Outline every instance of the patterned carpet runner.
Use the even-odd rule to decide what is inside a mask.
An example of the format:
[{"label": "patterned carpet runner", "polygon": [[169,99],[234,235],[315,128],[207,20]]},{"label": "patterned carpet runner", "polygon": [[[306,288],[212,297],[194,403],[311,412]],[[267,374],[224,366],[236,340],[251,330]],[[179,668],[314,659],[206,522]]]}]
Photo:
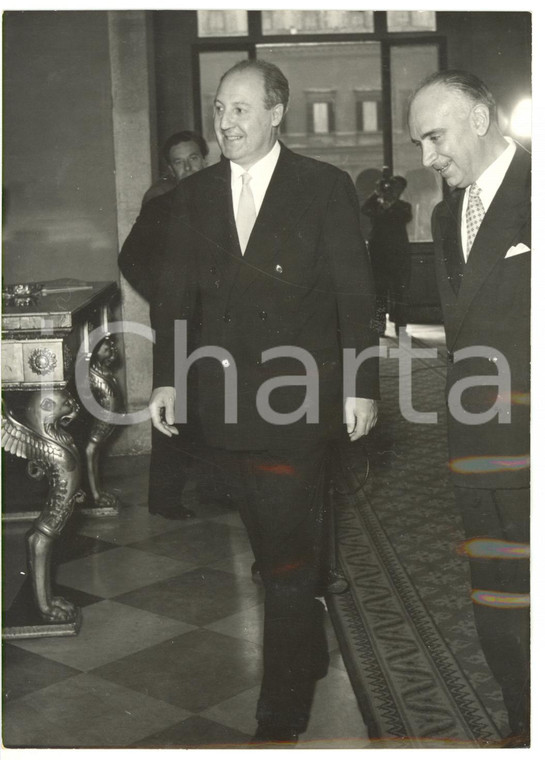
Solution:
[{"label": "patterned carpet runner", "polygon": [[[436,356],[413,359],[411,368],[400,360],[395,339],[385,338],[389,356],[381,360],[381,386],[380,423],[363,445],[345,449],[343,470],[350,477],[338,480],[334,500],[339,564],[350,583],[349,591],[327,599],[345,661],[371,737],[385,746],[427,747],[493,747],[508,732],[502,697],[482,654],[473,623],[467,563],[456,549],[464,538],[448,480],[444,406],[445,352],[441,342],[413,340],[413,347],[438,349]],[[437,424],[409,422],[401,412],[409,406],[420,413],[437,413]]]}]

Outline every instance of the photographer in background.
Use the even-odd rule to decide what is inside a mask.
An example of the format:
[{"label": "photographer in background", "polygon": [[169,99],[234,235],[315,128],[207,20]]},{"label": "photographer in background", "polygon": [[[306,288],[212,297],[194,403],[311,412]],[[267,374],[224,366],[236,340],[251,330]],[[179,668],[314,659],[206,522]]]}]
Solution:
[{"label": "photographer in background", "polygon": [[390,320],[395,324],[396,335],[407,326],[407,302],[411,265],[407,226],[412,218],[412,205],[399,199],[408,184],[402,176],[392,176],[385,166],[382,178],[377,182],[376,189],[364,203],[361,209],[363,214],[370,217],[372,226],[368,242],[376,289],[376,312],[377,330],[380,335],[384,335],[386,328],[386,314],[389,313]]}]

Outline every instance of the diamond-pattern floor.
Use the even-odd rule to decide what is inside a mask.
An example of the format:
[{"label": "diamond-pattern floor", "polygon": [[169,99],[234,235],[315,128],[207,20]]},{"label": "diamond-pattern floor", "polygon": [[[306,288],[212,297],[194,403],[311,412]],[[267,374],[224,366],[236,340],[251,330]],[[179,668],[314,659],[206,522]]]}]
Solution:
[{"label": "diamond-pattern floor", "polygon": [[[55,547],[56,583],[59,592],[82,607],[83,624],[78,637],[14,640],[3,643],[3,744],[9,748],[215,748],[244,747],[256,728],[254,716],[260,681],[263,591],[251,578],[252,553],[238,514],[222,507],[197,503],[190,487],[186,499],[198,516],[183,522],[169,521],[147,512],[147,457],[117,457],[105,461],[107,487],[119,494],[125,504],[119,517],[98,519],[76,515]],[[364,748],[370,744],[333,632],[329,625],[331,664],[328,675],[318,683],[310,725],[297,748]],[[10,556],[10,580],[25,577],[24,538],[29,524],[10,524],[5,531],[5,554]],[[5,596],[5,606],[24,615],[30,604],[28,582]]]}]

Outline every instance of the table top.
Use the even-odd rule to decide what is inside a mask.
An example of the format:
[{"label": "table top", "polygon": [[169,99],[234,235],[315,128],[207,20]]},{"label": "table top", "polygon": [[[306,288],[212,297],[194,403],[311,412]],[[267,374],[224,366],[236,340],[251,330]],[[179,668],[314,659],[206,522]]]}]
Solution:
[{"label": "table top", "polygon": [[103,282],[89,282],[68,278],[21,285],[6,285],[3,290],[2,332],[38,330],[43,329],[43,320],[46,319],[48,329],[63,329],[73,327],[75,323],[84,317],[86,312],[101,304],[106,304],[119,288],[115,281]]}]

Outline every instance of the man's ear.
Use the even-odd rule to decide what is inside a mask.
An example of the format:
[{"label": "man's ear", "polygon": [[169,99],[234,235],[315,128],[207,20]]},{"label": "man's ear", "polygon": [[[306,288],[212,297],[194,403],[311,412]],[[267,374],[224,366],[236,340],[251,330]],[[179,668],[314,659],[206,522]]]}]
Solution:
[{"label": "man's ear", "polygon": [[472,124],[478,136],[484,136],[488,131],[490,124],[490,115],[488,107],[483,104],[477,104],[472,110],[471,118]]},{"label": "man's ear", "polygon": [[272,122],[275,127],[281,123],[284,113],[284,105],[280,103],[273,107],[272,112],[273,121]]}]

